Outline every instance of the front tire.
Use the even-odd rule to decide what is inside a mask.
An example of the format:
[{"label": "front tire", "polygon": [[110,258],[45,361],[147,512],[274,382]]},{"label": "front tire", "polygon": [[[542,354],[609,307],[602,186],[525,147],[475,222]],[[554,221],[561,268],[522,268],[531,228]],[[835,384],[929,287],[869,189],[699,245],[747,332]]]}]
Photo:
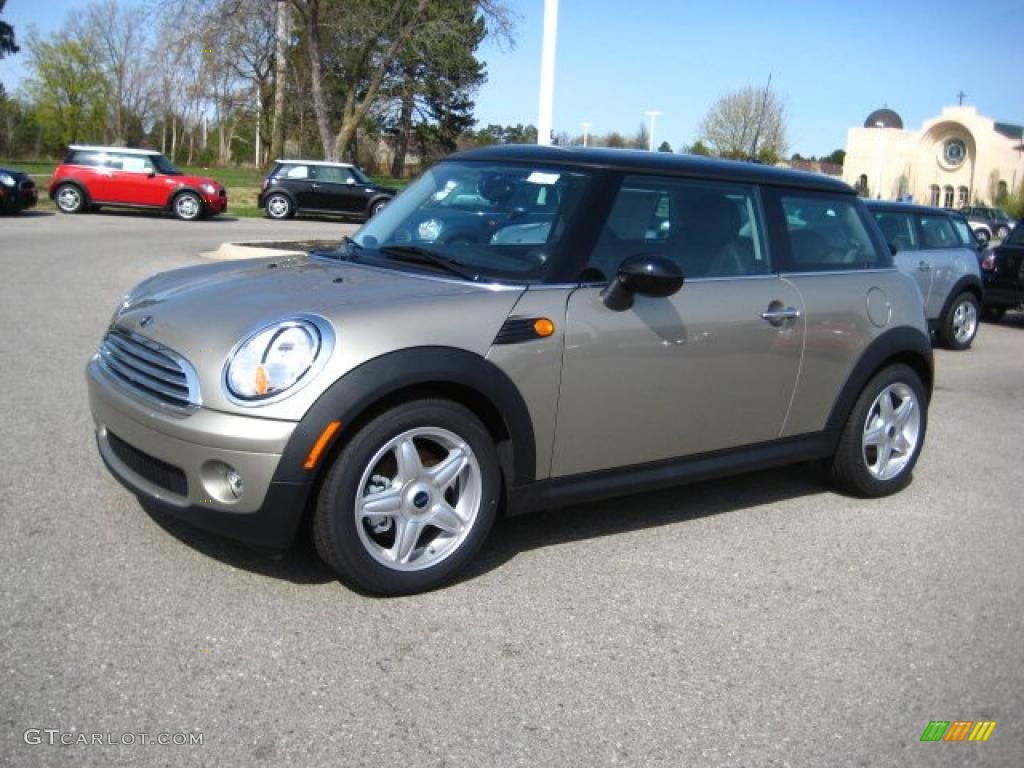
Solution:
[{"label": "front tire", "polygon": [[62,184],[55,190],[54,199],[57,207],[62,213],[71,214],[76,214],[82,212],[86,206],[85,198],[83,193],[80,188],[73,184]]},{"label": "front tire", "polygon": [[970,347],[977,333],[980,313],[980,302],[972,293],[965,291],[956,297],[943,317],[939,329],[939,334],[942,344],[952,350],[965,350]]},{"label": "front tire", "polygon": [[192,192],[182,192],[175,197],[172,205],[175,216],[180,219],[186,221],[194,221],[200,219],[203,214],[203,206],[202,201],[198,195]]},{"label": "front tire", "polygon": [[294,215],[294,208],[290,199],[285,194],[275,193],[268,197],[265,203],[265,209],[268,217],[277,220],[282,220],[290,218]]},{"label": "front tire", "polygon": [[1009,227],[1005,225],[1000,225],[996,231],[996,236],[1001,240],[1005,239],[1009,234]]},{"label": "front tire", "polygon": [[974,231],[975,236],[982,247],[987,246],[991,240],[991,234],[986,228],[980,228]]},{"label": "front tire", "polygon": [[374,202],[370,207],[368,214],[368,218],[372,218],[379,214],[388,204],[391,201],[387,199],[382,199]]},{"label": "front tire", "polygon": [[871,379],[858,398],[843,429],[832,463],[832,477],[839,487],[856,495],[871,498],[887,496],[904,488],[909,482],[924,441],[927,424],[927,401],[922,381],[914,370],[903,364],[896,364],[882,370]]},{"label": "front tire", "polygon": [[336,457],[319,494],[314,519],[314,537],[318,554],[345,580],[366,591],[384,595],[403,595],[429,590],[448,581],[470,561],[484,541],[496,517],[501,485],[496,449],[488,431],[474,414],[457,403],[444,400],[419,400],[402,404],[376,417],[356,433]]}]

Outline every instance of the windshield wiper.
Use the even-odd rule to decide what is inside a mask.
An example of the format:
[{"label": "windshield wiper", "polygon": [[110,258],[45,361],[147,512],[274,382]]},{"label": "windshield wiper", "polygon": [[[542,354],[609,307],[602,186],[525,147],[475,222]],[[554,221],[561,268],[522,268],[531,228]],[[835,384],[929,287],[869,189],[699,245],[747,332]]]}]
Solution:
[{"label": "windshield wiper", "polygon": [[402,261],[430,264],[468,280],[475,281],[479,279],[479,275],[467,269],[461,262],[432,250],[418,246],[406,245],[384,245],[379,247],[379,251]]}]

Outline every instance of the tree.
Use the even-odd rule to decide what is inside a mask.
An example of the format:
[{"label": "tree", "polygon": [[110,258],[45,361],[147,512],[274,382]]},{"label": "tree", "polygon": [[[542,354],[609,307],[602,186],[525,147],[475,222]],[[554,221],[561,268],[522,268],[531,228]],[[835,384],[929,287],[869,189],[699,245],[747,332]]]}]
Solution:
[{"label": "tree", "polygon": [[[448,3],[432,3],[427,0],[358,0],[342,3],[325,0],[290,0],[300,24],[302,40],[309,61],[310,89],[317,127],[325,157],[337,161],[349,148],[359,127],[372,108],[376,106],[400,56],[415,38],[439,43],[458,40],[459,25],[452,25],[446,13],[436,11]],[[508,37],[511,28],[510,15],[501,0],[475,0],[474,7],[488,23],[488,30]]]},{"label": "tree", "polygon": [[103,73],[97,70],[95,64],[100,56],[95,38],[87,33],[75,32],[72,22],[55,35],[52,42],[44,41],[34,34],[30,34],[28,41],[29,61],[29,75],[27,89],[37,109],[39,119],[44,131],[44,139],[50,149],[58,151],[66,145],[77,141],[93,142],[102,140],[105,132],[108,89]]},{"label": "tree", "polygon": [[842,149],[836,149],[831,154],[826,157],[822,158],[823,162],[831,163],[837,165],[843,165],[845,161],[846,151]]},{"label": "tree", "polygon": [[672,148],[668,141],[662,141],[658,148],[658,152],[664,152],[669,153],[673,152]]},{"label": "tree", "polygon": [[689,154],[701,156],[711,156],[711,151],[700,139],[698,139],[685,150]]},{"label": "tree", "polygon": [[[14,27],[0,18],[0,60],[8,55],[12,55],[18,53],[20,49],[15,40]],[[1,15],[6,4],[6,0],[0,0],[0,13]]]},{"label": "tree", "polygon": [[747,87],[719,98],[699,125],[700,139],[710,147],[716,155],[738,159],[743,159],[753,156],[763,160],[767,157],[778,158],[784,156],[788,147],[786,116],[782,99],[774,89],[763,90]]}]

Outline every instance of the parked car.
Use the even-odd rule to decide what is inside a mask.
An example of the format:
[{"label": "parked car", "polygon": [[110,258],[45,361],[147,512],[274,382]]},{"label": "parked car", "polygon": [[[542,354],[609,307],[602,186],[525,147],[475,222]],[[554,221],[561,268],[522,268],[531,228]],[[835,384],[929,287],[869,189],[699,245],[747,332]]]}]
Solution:
[{"label": "parked car", "polygon": [[978,257],[978,241],[973,237],[962,216],[949,210],[905,203],[871,200],[866,203],[894,254],[894,261],[898,268],[915,279],[921,290],[929,323],[944,346],[957,351],[970,348],[977,333],[982,302],[983,289]]},{"label": "parked car", "polygon": [[37,202],[37,189],[35,183],[28,174],[11,169],[0,167],[0,213],[16,213],[35,206]]},{"label": "parked car", "polygon": [[264,208],[269,217],[280,220],[292,217],[297,213],[340,214],[369,218],[380,212],[396,194],[398,190],[374,184],[358,167],[344,163],[298,160],[277,160],[273,169],[265,178],[258,199],[258,206]]},{"label": "parked car", "polygon": [[1018,223],[1002,243],[985,251],[982,257],[981,266],[985,289],[984,314],[988,320],[997,321],[1001,320],[1007,310],[1014,309],[1024,310],[1024,225]]},{"label": "parked car", "polygon": [[107,207],[145,209],[171,212],[180,219],[190,221],[227,212],[228,200],[225,188],[214,179],[183,174],[161,153],[151,150],[72,145],[61,164],[56,168],[48,188],[49,195],[61,212],[71,214]]},{"label": "parked car", "polygon": [[980,206],[962,207],[960,212],[964,215],[981,240],[986,244],[992,239],[1004,239],[1017,222],[1010,218],[1006,212],[998,208]]},{"label": "parked car", "polygon": [[[347,581],[374,593],[399,594],[429,589],[450,579],[471,560],[499,516],[801,461],[827,459],[838,486],[869,498],[892,494],[907,485],[924,443],[933,375],[932,353],[920,290],[894,266],[886,244],[854,189],[832,178],[746,163],[625,150],[505,146],[459,153],[433,167],[336,250],[190,267],[152,276],[126,295],[86,372],[99,452],[112,474],[141,499],[192,523],[263,547],[288,547],[308,509],[318,553]],[[463,218],[434,215],[447,200],[479,223],[471,234]],[[525,222],[507,207],[510,200],[534,205]]]}]

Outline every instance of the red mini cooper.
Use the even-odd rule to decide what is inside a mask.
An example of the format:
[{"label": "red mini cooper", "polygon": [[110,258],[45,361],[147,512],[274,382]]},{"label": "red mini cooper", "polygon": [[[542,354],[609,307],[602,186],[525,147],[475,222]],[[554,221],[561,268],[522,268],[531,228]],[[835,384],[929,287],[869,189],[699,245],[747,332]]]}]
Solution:
[{"label": "red mini cooper", "polygon": [[186,175],[177,170],[170,161],[158,152],[151,150],[71,145],[63,161],[56,169],[48,188],[48,194],[62,213],[77,213],[105,206],[150,209],[170,211],[182,220],[195,220],[227,211],[227,195],[224,187],[213,179]]}]

